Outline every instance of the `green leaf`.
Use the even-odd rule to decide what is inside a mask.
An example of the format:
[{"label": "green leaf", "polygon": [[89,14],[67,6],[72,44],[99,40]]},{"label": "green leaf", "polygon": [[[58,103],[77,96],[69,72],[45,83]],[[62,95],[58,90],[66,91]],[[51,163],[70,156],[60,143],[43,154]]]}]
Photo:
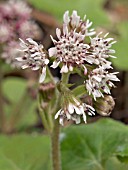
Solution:
[{"label": "green leaf", "polygon": [[60,0],[46,0],[48,1],[42,0],[29,0],[29,2],[37,8],[44,11],[48,12],[53,15],[60,21],[62,22],[63,15],[65,11],[69,10],[71,13],[73,10],[77,10],[79,15],[82,17],[86,14],[88,18],[94,22],[94,25],[103,25],[109,23],[108,18],[105,12],[102,7],[102,6],[104,2],[103,0],[84,0]]},{"label": "green leaf", "polygon": [[86,92],[85,85],[81,85],[77,87],[72,90],[72,92],[75,96],[80,97],[85,94],[86,94]]},{"label": "green leaf", "polygon": [[[79,125],[69,127],[64,129],[63,134],[61,140],[62,162],[62,166],[63,170],[106,170],[127,170],[128,164],[122,162],[118,157],[127,159],[128,149],[128,137],[127,133],[128,131],[128,127],[118,122],[114,121],[110,119],[103,119],[95,123],[84,125],[77,126]],[[43,170],[41,169],[51,170],[50,151],[50,141],[49,137],[37,135],[38,134],[29,135],[21,134],[23,135],[5,136],[0,136],[0,169],[3,170]]]},{"label": "green leaf", "polygon": [[50,153],[50,142],[48,137],[46,136],[37,136],[36,134],[31,136],[25,135],[16,135],[12,137],[2,136],[0,138],[0,169],[3,170],[51,170]]},{"label": "green leaf", "polygon": [[3,92],[6,97],[13,103],[15,103],[20,99],[26,88],[26,81],[20,78],[7,78],[9,79],[5,79],[3,82]]},{"label": "green leaf", "polygon": [[[118,154],[124,152],[124,151],[119,150],[120,147],[124,147],[125,144],[125,149],[128,149],[128,134],[127,136],[128,129],[125,125],[109,119],[104,119],[95,123],[86,125],[77,126],[73,126],[69,128],[67,128],[64,132],[65,136],[62,142],[62,160],[63,170],[73,169],[76,170],[108,170],[121,170],[119,169],[127,170],[128,164],[122,164],[117,157],[117,152],[118,150]],[[124,156],[128,156],[126,155],[124,154]]]},{"label": "green leaf", "polygon": [[112,60],[114,65],[119,69],[124,70],[128,70],[128,52],[127,47],[128,49],[128,42],[127,44],[128,38],[128,22],[124,22],[119,24],[118,25],[119,37],[117,39],[117,43],[113,46],[116,51],[116,54],[117,58]]}]

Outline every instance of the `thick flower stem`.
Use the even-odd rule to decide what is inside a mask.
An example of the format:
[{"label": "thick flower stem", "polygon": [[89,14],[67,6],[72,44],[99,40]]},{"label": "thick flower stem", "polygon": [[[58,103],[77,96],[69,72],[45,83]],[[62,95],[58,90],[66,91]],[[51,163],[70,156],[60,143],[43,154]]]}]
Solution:
[{"label": "thick flower stem", "polygon": [[61,163],[60,148],[60,143],[59,138],[60,126],[58,120],[55,120],[55,122],[53,132],[51,135],[51,140],[52,154],[52,158],[53,170],[61,170]]},{"label": "thick flower stem", "polygon": [[[60,125],[58,119],[56,120],[54,120],[54,126],[53,131],[51,135],[51,139],[52,155],[52,160],[53,170],[62,170],[61,163],[61,159],[60,144],[59,138],[60,132]],[[69,75],[70,74],[67,74],[63,73],[61,79],[62,83],[66,84],[68,83]],[[57,95],[59,95],[56,102],[56,106],[55,109],[56,107],[55,111],[56,110],[54,114],[54,116],[56,112],[60,105],[60,96],[61,98],[60,94]]]}]

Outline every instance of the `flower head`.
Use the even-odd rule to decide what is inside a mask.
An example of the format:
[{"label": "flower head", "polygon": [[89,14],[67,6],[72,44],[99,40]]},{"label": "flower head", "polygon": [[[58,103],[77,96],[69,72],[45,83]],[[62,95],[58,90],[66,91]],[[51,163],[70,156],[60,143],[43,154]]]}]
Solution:
[{"label": "flower head", "polygon": [[[18,44],[19,38],[26,39],[27,37],[31,37],[33,38],[37,36],[37,32],[40,32],[38,25],[31,20],[31,8],[23,1],[15,0],[11,0],[5,3],[4,2],[0,4],[0,44],[2,44],[2,57],[5,59],[6,63],[10,63],[12,65],[17,67],[16,63],[14,59],[15,58],[16,58],[18,53],[15,47],[19,48],[17,44]],[[14,56],[11,55],[14,54]],[[10,48],[12,47],[13,49]],[[13,57],[13,61],[12,59]],[[17,52],[14,52],[15,51]]]},{"label": "flower head", "polygon": [[86,112],[89,115],[95,115],[95,109],[91,106],[84,103],[81,104],[75,97],[71,97],[73,98],[70,100],[66,99],[66,100],[63,104],[62,109],[61,109],[56,113],[55,118],[56,120],[59,116],[59,121],[61,125],[64,125],[64,121],[65,119],[67,120],[71,120],[75,121],[76,124],[79,124],[81,122],[81,118],[80,117],[82,116],[85,123],[86,123]]},{"label": "flower head", "polygon": [[2,23],[4,24],[0,24],[0,43],[4,43],[10,41],[11,39],[14,35],[15,34],[11,32],[10,27],[8,23]]},{"label": "flower head", "polygon": [[92,26],[92,22],[91,22],[87,19],[86,21],[86,14],[83,21],[80,17],[79,15],[78,17],[77,11],[73,10],[75,11],[73,11],[71,16],[69,16],[69,11],[67,11],[65,12],[63,18],[64,22],[64,26],[65,25],[67,26],[69,30],[76,30],[76,32],[80,32],[84,35],[87,36],[91,36],[95,34],[95,33],[94,29],[90,29],[90,30],[88,29]]},{"label": "flower head", "polygon": [[3,49],[3,53],[2,51],[1,58],[2,58],[7,61],[6,62],[6,63],[11,65],[13,67],[20,68],[21,67],[21,63],[16,60],[17,57],[22,57],[23,56],[23,52],[18,50],[20,48],[19,44],[15,41],[12,41],[8,43],[8,46],[4,46]]},{"label": "flower head", "polygon": [[48,65],[49,61],[47,57],[47,54],[45,50],[44,49],[43,45],[38,45],[35,41],[30,38],[26,39],[26,42],[25,42],[21,39],[20,38],[21,43],[21,47],[22,47],[20,51],[24,52],[24,55],[21,57],[16,58],[21,64],[22,69],[28,68],[32,68],[30,69],[35,70],[42,69],[42,73],[40,78],[40,82],[43,82],[45,78],[46,74],[46,66]]},{"label": "flower head", "polygon": [[68,32],[68,29],[66,25],[64,28],[63,26],[63,31],[62,36],[60,29],[56,29],[56,33],[58,38],[58,41],[57,41],[52,38],[52,39],[54,43],[55,47],[50,48],[49,51],[49,55],[50,57],[55,56],[56,58],[51,67],[56,68],[61,62],[62,64],[61,73],[66,73],[69,71],[73,71],[73,68],[77,66],[78,67],[82,66],[83,67],[86,69],[84,65],[84,64],[86,57],[86,51],[89,47],[89,45],[83,43],[84,39],[84,35],[80,34],[82,33],[77,33],[76,31],[72,31]]},{"label": "flower head", "polygon": [[94,29],[88,30],[88,29],[92,24],[93,23],[88,21],[90,20],[85,20],[86,16],[83,21],[77,14],[77,11],[74,10],[70,18],[69,15],[69,11],[67,11],[64,13],[63,20],[64,20],[62,32],[61,31],[61,30],[57,28],[56,30],[56,34],[58,39],[58,41],[54,40],[52,36],[51,37],[52,40],[55,46],[55,47],[49,49],[49,55],[50,57],[55,56],[56,58],[51,67],[55,68],[58,67],[59,64],[62,63],[61,73],[66,73],[69,71],[73,71],[73,68],[76,67],[80,67],[82,66],[85,70],[84,72],[86,75],[87,71],[87,70],[84,64],[86,60],[86,53],[88,48],[90,48],[90,46],[89,45],[84,43],[84,40],[86,36],[90,36],[95,34],[95,33]]},{"label": "flower head", "polygon": [[110,88],[114,86],[114,84],[110,81],[119,81],[119,80],[116,75],[119,72],[110,73],[103,68],[104,67],[100,67],[98,68],[97,68],[91,71],[91,73],[89,75],[87,80],[86,81],[86,86],[88,93],[89,91],[89,96],[91,93],[96,101],[97,96],[98,97],[104,97],[103,93],[110,94]]},{"label": "flower head", "polygon": [[32,11],[31,8],[29,8],[27,4],[23,1],[14,0],[10,0],[6,3],[1,3],[0,8],[0,12],[1,10],[0,16],[1,16],[6,19],[9,20],[11,19],[12,20],[16,19],[18,16],[19,20],[21,18],[26,19],[30,18],[31,12]]},{"label": "flower head", "polygon": [[112,45],[117,42],[112,40],[114,39],[112,38],[106,38],[108,34],[108,33],[103,36],[105,37],[99,37],[102,33],[101,31],[96,37],[92,38],[89,39],[91,39],[90,48],[88,51],[88,56],[86,58],[87,62],[91,63],[89,64],[94,64],[102,66],[106,69],[107,68],[112,68],[111,63],[110,61],[107,61],[107,58],[111,57],[114,58],[116,57],[110,54],[116,53],[115,52],[115,50],[111,49]]}]

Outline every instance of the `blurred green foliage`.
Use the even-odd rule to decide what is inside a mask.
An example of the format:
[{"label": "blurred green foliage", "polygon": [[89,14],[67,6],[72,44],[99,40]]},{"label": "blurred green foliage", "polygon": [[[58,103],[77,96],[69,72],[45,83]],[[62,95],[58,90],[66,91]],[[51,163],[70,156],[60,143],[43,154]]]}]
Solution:
[{"label": "blurred green foliage", "polygon": [[23,79],[19,78],[14,78],[10,77],[10,78],[3,80],[2,85],[3,83],[3,95],[6,96],[6,100],[9,101],[4,105],[7,107],[4,107],[6,115],[6,121],[5,123],[8,129],[9,128],[10,128],[9,132],[11,129],[11,128],[15,128],[18,130],[23,129],[31,125],[35,124],[37,118],[36,114],[37,102],[32,100],[30,96],[28,95],[28,91],[26,83],[27,82]]},{"label": "blurred green foliage", "polygon": [[114,44],[114,49],[116,50],[116,54],[117,58],[112,60],[115,66],[120,69],[124,70],[128,70],[128,49],[127,51],[128,47],[128,20],[127,22],[123,22],[119,24],[118,24],[117,28],[119,33],[119,37],[117,38],[117,42],[115,46]]},{"label": "blurred green foliage", "polygon": [[23,135],[5,136],[1,136],[0,139],[0,170],[40,170],[44,169],[46,170],[50,170],[50,154],[49,156],[50,150],[50,142],[47,136],[37,136],[33,134],[32,136],[28,135]]},{"label": "blurred green foliage", "polygon": [[46,12],[48,12],[54,16],[61,22],[62,22],[62,18],[65,11],[69,10],[71,13],[73,10],[77,10],[79,14],[82,18],[86,14],[89,19],[93,21],[95,26],[98,25],[102,25],[110,23],[105,12],[102,8],[102,3],[103,5],[104,0],[70,0],[37,0],[39,1],[33,0],[27,0],[30,2],[37,8]]},{"label": "blurred green foliage", "polygon": [[[72,169],[77,170],[120,170],[127,170],[128,164],[128,127],[120,123],[110,119],[102,119],[95,123],[85,125],[77,126],[78,125],[68,127],[63,130],[62,135],[61,142],[62,160],[62,164],[63,170],[68,170]],[[0,136],[0,169],[3,170],[43,170],[41,169],[51,170],[50,153],[50,142],[49,137],[44,135],[40,136],[39,134],[31,135],[20,134],[12,136]]]},{"label": "blurred green foliage", "polygon": [[20,78],[11,78],[13,77],[6,79],[3,81],[3,92],[4,94],[8,99],[9,100],[13,103],[16,103],[21,98],[23,94],[26,89],[26,81]]}]

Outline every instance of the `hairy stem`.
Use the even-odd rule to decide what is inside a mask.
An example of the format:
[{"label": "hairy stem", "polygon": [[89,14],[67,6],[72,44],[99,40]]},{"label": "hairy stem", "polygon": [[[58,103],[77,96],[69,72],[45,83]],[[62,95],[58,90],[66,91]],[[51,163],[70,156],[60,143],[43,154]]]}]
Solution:
[{"label": "hairy stem", "polygon": [[61,170],[61,163],[60,148],[60,143],[59,138],[60,126],[58,120],[55,120],[55,122],[53,132],[51,136],[51,140],[52,154],[53,168],[53,170]]},{"label": "hairy stem", "polygon": [[[61,160],[60,147],[59,135],[60,133],[60,127],[58,119],[56,120],[54,120],[54,126],[53,131],[51,135],[51,142],[52,152],[52,156],[53,170],[62,170],[61,164]],[[66,84],[68,83],[69,75],[70,74],[67,74],[63,73],[61,79],[62,83]],[[56,110],[57,112],[60,107],[60,96],[61,98],[60,94],[57,95],[59,95],[56,102],[56,107],[57,105],[55,113],[53,114],[54,116],[56,112]]]}]

